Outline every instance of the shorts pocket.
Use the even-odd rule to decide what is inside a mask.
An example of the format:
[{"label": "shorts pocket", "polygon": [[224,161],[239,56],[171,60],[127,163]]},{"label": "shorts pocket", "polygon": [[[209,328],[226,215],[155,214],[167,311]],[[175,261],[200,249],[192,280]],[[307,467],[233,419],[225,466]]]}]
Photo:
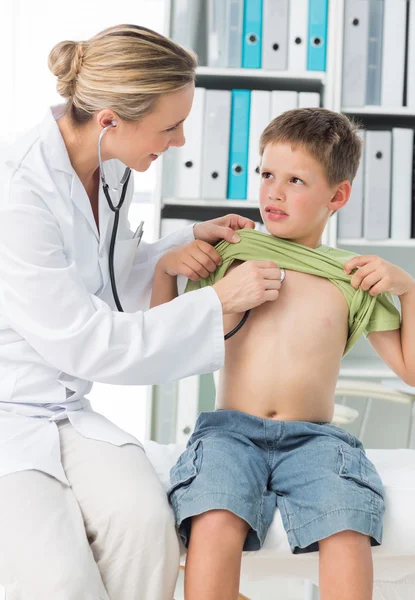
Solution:
[{"label": "shorts pocket", "polygon": [[185,492],[189,490],[190,485],[200,471],[203,455],[202,440],[198,440],[183,452],[176,463],[170,471],[170,479],[171,485],[167,492],[167,495],[170,502],[172,501],[172,496],[181,497]]},{"label": "shorts pocket", "polygon": [[375,468],[362,449],[342,445],[339,447],[338,460],[338,474],[342,477],[354,480],[358,485],[371,490],[384,500],[384,488],[380,477]]}]

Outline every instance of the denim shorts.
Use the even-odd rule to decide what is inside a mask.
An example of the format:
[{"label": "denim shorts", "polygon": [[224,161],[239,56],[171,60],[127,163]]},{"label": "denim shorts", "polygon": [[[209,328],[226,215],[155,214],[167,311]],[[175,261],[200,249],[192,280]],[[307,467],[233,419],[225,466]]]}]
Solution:
[{"label": "denim shorts", "polygon": [[219,410],[200,414],[186,448],[170,472],[171,485],[167,493],[175,515],[179,534],[187,548],[190,539],[191,517],[216,509],[229,510],[250,525],[243,550],[258,550],[262,545],[274,517],[275,508],[279,508],[292,553],[317,552],[319,541],[341,531],[352,530],[370,536],[372,546],[380,545],[382,538],[382,521],[385,509],[383,484],[372,462],[368,459],[361,442],[343,429],[325,422],[281,421],[261,418],[233,410]]}]

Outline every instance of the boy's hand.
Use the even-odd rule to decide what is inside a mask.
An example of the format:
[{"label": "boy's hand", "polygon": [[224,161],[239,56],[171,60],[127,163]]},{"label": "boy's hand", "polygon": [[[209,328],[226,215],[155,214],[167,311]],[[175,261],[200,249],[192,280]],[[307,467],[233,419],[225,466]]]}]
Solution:
[{"label": "boy's hand", "polygon": [[182,275],[193,281],[197,281],[201,278],[207,277],[210,273],[215,271],[217,266],[221,264],[222,260],[217,250],[208,243],[200,240],[196,240],[187,244],[174,248],[163,255],[156,265],[167,274],[173,277],[178,275]]},{"label": "boy's hand", "polygon": [[214,245],[220,241],[225,240],[232,243],[236,243],[240,241],[239,235],[233,233],[237,230],[246,228],[255,229],[255,223],[250,219],[234,214],[230,214],[225,216],[205,222],[197,223],[193,228],[195,239],[204,241]]},{"label": "boy's hand", "polygon": [[389,292],[400,297],[411,291],[415,292],[415,279],[410,276],[407,272],[397,266],[378,257],[373,255],[354,257],[349,260],[344,266],[345,273],[350,274],[355,268],[356,270],[351,279],[351,284],[355,289],[359,288],[368,292],[372,297],[383,292]]}]

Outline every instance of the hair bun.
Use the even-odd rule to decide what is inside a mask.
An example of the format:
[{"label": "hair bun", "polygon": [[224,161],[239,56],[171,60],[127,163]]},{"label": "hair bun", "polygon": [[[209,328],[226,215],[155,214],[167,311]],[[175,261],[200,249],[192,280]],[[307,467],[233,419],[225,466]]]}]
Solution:
[{"label": "hair bun", "polygon": [[82,55],[83,51],[82,42],[68,41],[64,41],[55,45],[51,51],[48,58],[48,66],[52,73],[58,78],[57,85],[57,92],[64,98],[71,98],[73,95],[73,90],[82,62]]}]

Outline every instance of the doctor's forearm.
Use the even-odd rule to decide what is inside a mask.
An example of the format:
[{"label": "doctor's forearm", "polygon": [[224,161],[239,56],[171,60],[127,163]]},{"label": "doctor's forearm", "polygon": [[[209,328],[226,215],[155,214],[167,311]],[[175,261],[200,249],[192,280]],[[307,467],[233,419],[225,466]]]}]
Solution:
[{"label": "doctor's forearm", "polygon": [[154,275],[150,308],[169,302],[178,296],[177,281],[177,277],[173,277],[169,275],[158,266],[157,265]]}]

